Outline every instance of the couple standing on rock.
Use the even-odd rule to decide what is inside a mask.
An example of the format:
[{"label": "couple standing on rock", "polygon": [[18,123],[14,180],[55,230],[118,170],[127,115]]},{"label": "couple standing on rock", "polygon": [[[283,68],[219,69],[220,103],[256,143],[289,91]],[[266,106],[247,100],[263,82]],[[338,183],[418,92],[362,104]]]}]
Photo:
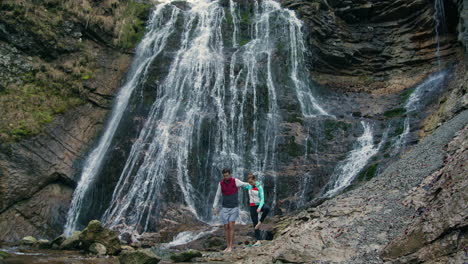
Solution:
[{"label": "couple standing on rock", "polygon": [[[261,224],[265,219],[271,209],[264,204],[264,192],[260,182],[256,181],[256,176],[250,173],[247,177],[248,183],[243,182],[236,178],[232,178],[230,169],[222,169],[223,179],[219,182],[214,202],[213,209],[214,216],[218,214],[217,209],[219,204],[219,200],[222,196],[222,208],[219,214],[224,225],[225,235],[227,247],[224,251],[229,253],[233,248],[235,223],[239,216],[240,212],[239,208],[238,189],[241,188],[248,190],[249,194],[249,204],[251,217],[255,231],[255,236],[257,240],[256,245],[260,245],[259,241],[261,238],[260,233],[260,229]],[[262,211],[262,215],[259,222],[258,215]]]}]

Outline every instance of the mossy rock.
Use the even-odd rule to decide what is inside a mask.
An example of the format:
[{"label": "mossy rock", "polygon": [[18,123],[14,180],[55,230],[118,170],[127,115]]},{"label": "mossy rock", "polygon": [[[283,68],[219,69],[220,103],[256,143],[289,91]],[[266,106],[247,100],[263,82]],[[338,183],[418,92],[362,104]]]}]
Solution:
[{"label": "mossy rock", "polygon": [[59,236],[53,239],[50,243],[52,248],[57,248],[66,240],[66,236],[62,234],[62,235]]},{"label": "mossy rock", "polygon": [[105,255],[107,251],[106,247],[100,243],[94,243],[89,247],[88,251],[94,254],[99,255]]},{"label": "mossy rock", "polygon": [[39,241],[38,239],[36,246],[41,249],[47,249],[51,248],[51,244],[49,240],[44,239],[40,239]]},{"label": "mossy rock", "polygon": [[386,117],[391,118],[398,117],[404,115],[406,111],[404,108],[396,108],[398,109],[394,109],[384,112],[383,116],[384,115]]},{"label": "mossy rock", "polygon": [[402,103],[406,103],[413,92],[414,92],[415,88],[410,88],[404,91],[400,94],[401,101]]},{"label": "mossy rock", "polygon": [[81,231],[76,231],[74,232],[73,232],[71,236],[64,240],[61,244],[59,248],[68,250],[79,249],[81,245],[80,238]]},{"label": "mossy rock", "polygon": [[377,163],[368,167],[359,173],[358,178],[359,181],[368,181],[372,179],[376,175],[379,164]]},{"label": "mossy rock", "polygon": [[0,251],[0,260],[5,259],[12,256],[11,254],[3,251]]},{"label": "mossy rock", "polygon": [[214,236],[209,238],[204,242],[204,247],[207,248],[220,248],[224,246],[225,244],[225,243],[224,239],[217,237]]},{"label": "mossy rock", "polygon": [[20,242],[21,245],[32,246],[36,244],[38,242],[37,239],[31,236],[27,236],[23,238]]},{"label": "mossy rock", "polygon": [[147,249],[139,249],[141,250],[131,251],[124,251],[120,254],[118,258],[120,264],[155,264],[159,263],[161,259],[155,254],[151,251]]},{"label": "mossy rock", "polygon": [[120,251],[121,244],[116,232],[103,227],[100,222],[101,221],[95,220],[91,220],[88,225],[82,232],[79,237],[82,244],[83,248],[88,249],[94,243],[99,243],[103,245],[107,248],[107,254],[112,255],[117,255]]},{"label": "mossy rock", "polygon": [[180,253],[174,253],[169,257],[175,262],[189,262],[193,259],[197,257],[202,257],[202,253],[198,251],[194,250],[190,250]]}]

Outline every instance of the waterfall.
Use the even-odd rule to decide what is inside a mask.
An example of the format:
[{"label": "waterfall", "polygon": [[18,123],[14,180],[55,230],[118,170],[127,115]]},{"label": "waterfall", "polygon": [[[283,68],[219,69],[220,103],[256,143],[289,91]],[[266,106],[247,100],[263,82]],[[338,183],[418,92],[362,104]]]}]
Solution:
[{"label": "waterfall", "polygon": [[[203,221],[211,221],[211,206],[218,181],[221,177],[220,170],[224,167],[232,167],[234,177],[242,177],[245,172],[255,172],[262,180],[268,175],[273,178],[274,188],[272,200],[274,205],[276,198],[276,176],[275,172],[277,139],[283,111],[278,103],[279,93],[294,94],[304,118],[328,114],[313,94],[312,87],[304,62],[305,48],[301,22],[292,11],[284,9],[274,0],[252,1],[253,11],[241,18],[239,4],[231,0],[227,10],[218,1],[200,0],[187,2],[187,8],[182,9],[168,0],[156,6],[148,26],[148,31],[138,48],[132,69],[128,75],[128,82],[122,87],[103,135],[85,163],[68,215],[66,231],[69,235],[77,226],[84,207],[83,200],[106,162],[104,158],[111,144],[122,116],[135,89],[140,83],[145,83],[151,66],[160,63],[154,59],[168,47],[167,39],[178,33],[179,39],[169,45],[178,45],[170,63],[168,74],[156,82],[157,95],[128,154],[106,210],[101,214],[105,226],[117,227],[122,231],[141,233],[154,230],[164,204],[169,202],[164,194],[167,181],[176,181],[180,194],[179,198],[193,215]],[[241,27],[242,19],[250,19],[248,32]]]},{"label": "waterfall", "polygon": [[441,64],[440,59],[440,36],[444,31],[446,27],[445,22],[446,21],[445,14],[444,0],[434,0],[434,11],[435,9],[434,15],[434,19],[436,22],[435,28],[436,34],[436,41],[437,43],[436,54],[438,61],[439,69]]},{"label": "waterfall", "polygon": [[371,125],[367,122],[361,120],[361,124],[364,130],[362,135],[357,139],[357,143],[354,149],[347,155],[346,159],[338,164],[334,172],[329,185],[326,189],[325,197],[331,197],[351,184],[351,183],[362,169],[366,166],[368,162],[379,150],[384,140],[377,146],[374,145],[374,139]]},{"label": "waterfall", "polygon": [[[305,148],[303,160],[302,165],[306,166],[312,163],[312,160],[309,159],[309,156],[313,156],[313,159],[315,159],[315,167],[319,169],[319,158],[318,154],[319,136],[318,138],[319,133],[318,131],[320,124],[317,119],[312,125],[315,131],[315,135],[313,145],[313,149],[310,149],[309,144],[311,140],[310,135],[310,131],[311,127],[309,125],[307,128],[307,132],[305,140]],[[298,194],[298,201],[297,206],[304,206],[308,200],[308,191],[313,183],[314,176],[310,172],[306,172],[302,177],[300,187],[300,191]]]},{"label": "waterfall", "polygon": [[120,90],[114,103],[111,116],[108,121],[103,135],[102,135],[96,148],[88,156],[83,167],[80,179],[74,193],[73,197],[67,217],[67,221],[65,225],[65,233],[68,237],[76,228],[76,223],[80,215],[80,210],[83,205],[83,199],[87,192],[89,186],[94,183],[94,177],[100,171],[104,157],[106,154],[125,110],[128,106],[129,100],[137,86],[146,79],[150,65],[161,52],[167,41],[169,35],[173,33],[175,20],[178,10],[174,9],[170,19],[166,21],[162,17],[162,12],[165,6],[160,4],[154,11],[149,21],[147,33],[137,48],[135,59],[128,73],[127,82]]},{"label": "waterfall", "polygon": [[406,144],[407,139],[410,133],[411,115],[415,114],[425,105],[427,100],[432,93],[436,92],[440,89],[447,74],[447,71],[442,71],[432,75],[425,80],[420,84],[415,87],[404,106],[406,116],[403,122],[403,130],[401,134],[396,137],[393,144],[394,148],[392,154],[397,154]]}]

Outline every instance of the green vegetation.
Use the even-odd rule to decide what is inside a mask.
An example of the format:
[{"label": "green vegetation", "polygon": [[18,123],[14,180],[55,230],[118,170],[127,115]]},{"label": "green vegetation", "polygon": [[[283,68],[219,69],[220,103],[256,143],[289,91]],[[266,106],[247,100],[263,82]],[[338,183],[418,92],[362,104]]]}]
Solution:
[{"label": "green vegetation", "polygon": [[396,108],[398,109],[394,109],[387,111],[383,114],[385,117],[392,118],[401,116],[405,114],[406,110],[403,108]]},{"label": "green vegetation", "polygon": [[291,136],[288,143],[286,146],[288,155],[292,157],[298,157],[304,154],[304,152],[303,147],[295,142],[295,137]]},{"label": "green vegetation", "polygon": [[339,121],[330,120],[326,120],[324,123],[324,128],[325,138],[328,140],[333,140],[337,131],[341,130],[346,132],[347,131],[351,128],[351,124],[345,122]]},{"label": "green vegetation", "polygon": [[45,125],[53,121],[55,115],[65,112],[69,108],[82,104],[83,102],[79,95],[79,84],[73,79],[69,78],[62,72],[52,68],[46,68],[44,72],[30,72],[21,76],[21,84],[14,83],[7,86],[5,90],[0,97],[0,115],[3,122],[0,122],[0,141],[14,141],[26,137],[35,135],[41,132]]},{"label": "green vegetation", "polygon": [[404,125],[400,124],[395,130],[392,136],[397,136],[401,135],[404,131]]},{"label": "green vegetation", "polygon": [[400,94],[401,101],[402,103],[406,103],[409,98],[414,91],[416,89],[412,88],[410,88],[404,91]]},{"label": "green vegetation", "polygon": [[250,40],[245,38],[243,38],[239,40],[239,46],[243,46],[250,42]]},{"label": "green vegetation", "polygon": [[378,163],[374,163],[376,164],[371,165],[359,173],[358,177],[358,181],[368,181],[372,179],[376,175],[378,168],[379,164]]},{"label": "green vegetation", "polygon": [[129,1],[124,9],[122,13],[122,20],[117,20],[117,25],[120,27],[117,40],[114,44],[119,47],[123,49],[128,50],[134,48],[137,43],[142,39],[144,33],[145,25],[145,21],[149,11],[152,5],[137,2],[133,1]]},{"label": "green vegetation", "polygon": [[365,84],[370,84],[374,82],[374,79],[371,77],[366,75],[362,75],[358,77],[358,81],[359,81]]},{"label": "green vegetation", "polygon": [[3,259],[5,259],[12,256],[12,255],[6,252],[2,251],[0,251],[0,260]]},{"label": "green vegetation", "polygon": [[241,24],[250,25],[251,23],[251,14],[247,11],[243,11],[242,13],[241,11],[240,18],[240,22]]},{"label": "green vegetation", "polygon": [[298,113],[295,113],[291,114],[287,121],[291,123],[298,123],[302,125],[304,124],[304,121],[302,115]]},{"label": "green vegetation", "polygon": [[[66,0],[62,1],[54,0],[49,0],[44,3],[27,0],[19,1],[5,0],[0,7],[0,10],[8,11],[8,15],[12,15],[13,19],[22,24],[29,26],[31,31],[39,38],[50,45],[60,48],[66,48],[66,44],[59,41],[60,39],[57,28],[62,27],[65,20],[71,17],[75,18],[85,25],[86,30],[90,30],[99,35],[105,40],[109,40],[113,45],[123,50],[129,50],[134,48],[136,44],[140,41],[143,35],[145,27],[145,23],[152,5],[148,3],[141,3],[135,0],[124,0],[120,1],[116,0],[99,1],[83,0]],[[111,39],[106,39],[110,36]]]},{"label": "green vegetation", "polygon": [[392,144],[390,141],[387,141],[384,145],[383,149],[381,150],[385,152],[386,151],[391,148]]},{"label": "green vegetation", "polygon": [[226,12],[225,18],[228,25],[230,26],[234,24],[232,15],[228,12]]},{"label": "green vegetation", "polygon": [[[32,56],[29,68],[6,78],[1,84],[0,91],[0,142],[12,142],[41,133],[46,125],[52,122],[56,115],[84,103],[83,97],[88,92],[84,87],[84,83],[92,80],[96,74],[96,65],[98,53],[94,50],[96,44],[86,38],[86,32],[90,35],[95,35],[108,46],[113,46],[119,49],[127,51],[133,49],[143,36],[145,22],[152,4],[141,3],[136,0],[110,0],[102,1],[80,0],[50,0],[44,1],[22,0],[4,0],[0,6],[2,14],[2,23],[22,33],[25,37],[29,37],[39,44],[28,47],[31,53],[38,56]],[[84,27],[80,33],[85,36],[81,39],[72,36],[70,28],[82,28],[73,26],[78,24]]]}]

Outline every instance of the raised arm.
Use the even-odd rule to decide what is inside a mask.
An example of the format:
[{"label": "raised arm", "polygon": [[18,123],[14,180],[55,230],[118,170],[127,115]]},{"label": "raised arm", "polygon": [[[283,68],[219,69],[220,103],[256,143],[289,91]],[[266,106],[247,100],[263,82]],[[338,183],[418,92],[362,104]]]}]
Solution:
[{"label": "raised arm", "polygon": [[235,177],[235,182],[237,187],[239,188],[244,187],[246,187],[250,185],[249,183],[243,182],[240,180],[236,178]]}]

